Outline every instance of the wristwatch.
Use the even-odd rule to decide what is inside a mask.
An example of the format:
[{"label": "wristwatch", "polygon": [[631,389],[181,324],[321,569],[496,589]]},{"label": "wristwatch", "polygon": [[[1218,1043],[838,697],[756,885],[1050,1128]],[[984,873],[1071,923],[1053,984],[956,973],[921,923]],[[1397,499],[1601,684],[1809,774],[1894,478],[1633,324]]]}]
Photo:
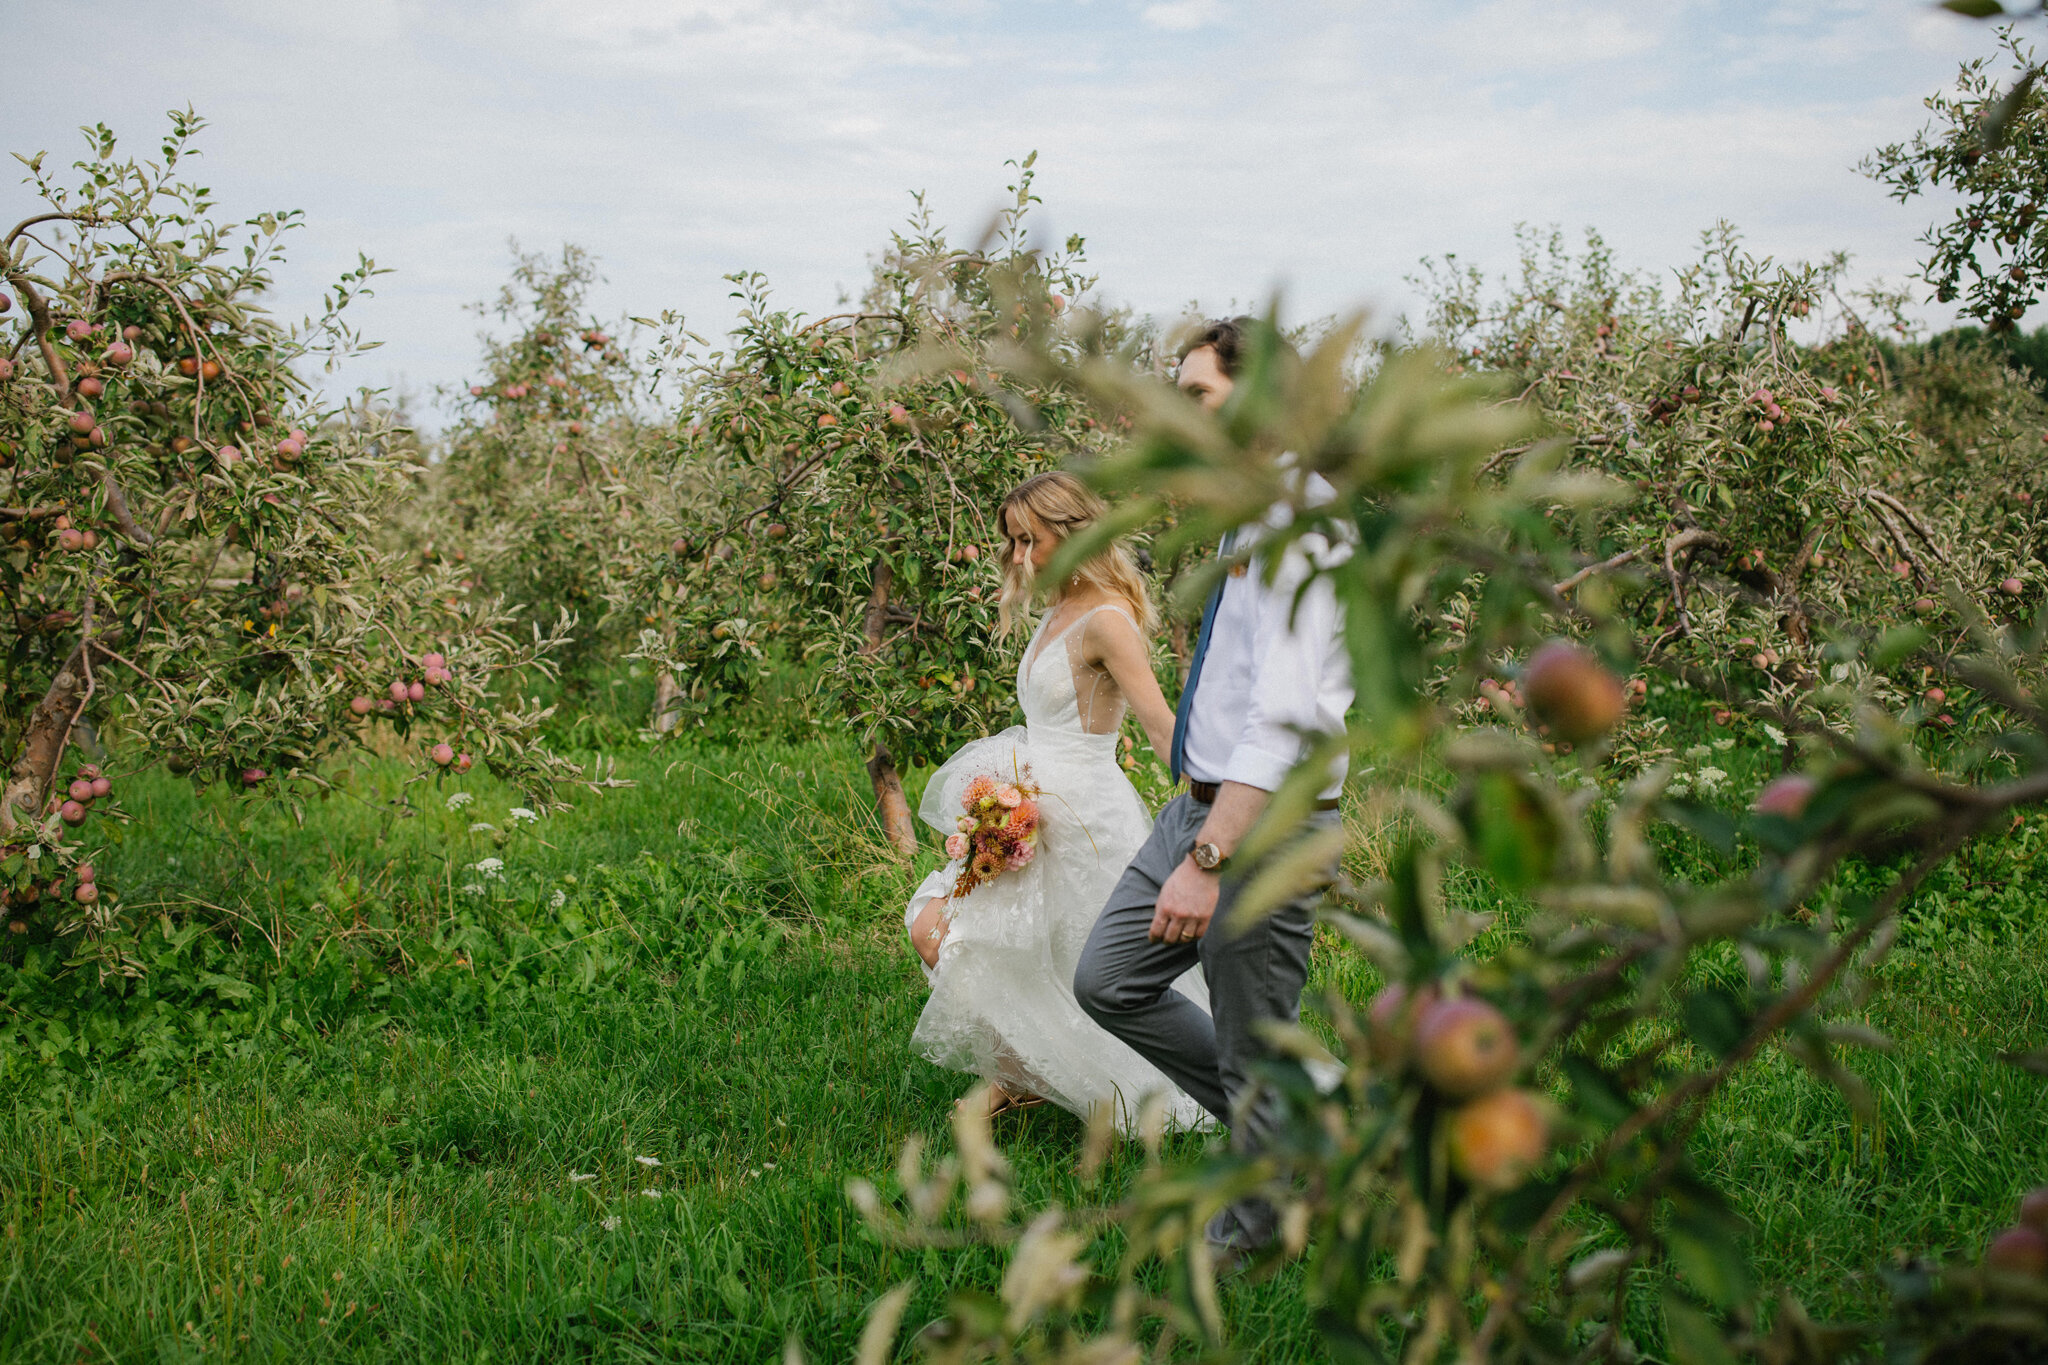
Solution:
[{"label": "wristwatch", "polygon": [[1213,872],[1220,870],[1226,860],[1226,856],[1218,845],[1212,841],[1204,841],[1193,845],[1190,855],[1197,867],[1204,871]]}]

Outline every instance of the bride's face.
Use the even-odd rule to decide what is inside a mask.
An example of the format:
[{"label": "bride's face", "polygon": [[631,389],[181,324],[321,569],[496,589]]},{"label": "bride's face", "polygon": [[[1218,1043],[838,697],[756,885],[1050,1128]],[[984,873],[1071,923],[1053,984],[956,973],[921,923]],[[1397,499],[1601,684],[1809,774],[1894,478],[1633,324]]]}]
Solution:
[{"label": "bride's face", "polygon": [[1005,529],[1010,541],[1011,562],[1031,578],[1037,578],[1058,548],[1060,541],[1058,535],[1025,509],[1014,507],[1005,511]]}]

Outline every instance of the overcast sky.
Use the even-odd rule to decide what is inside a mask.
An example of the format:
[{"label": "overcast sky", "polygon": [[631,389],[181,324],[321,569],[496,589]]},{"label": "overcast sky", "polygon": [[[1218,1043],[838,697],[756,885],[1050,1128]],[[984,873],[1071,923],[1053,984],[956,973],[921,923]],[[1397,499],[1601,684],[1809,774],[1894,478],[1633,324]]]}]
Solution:
[{"label": "overcast sky", "polygon": [[[511,237],[532,250],[574,240],[598,255],[607,279],[595,301],[605,315],[681,309],[698,332],[721,333],[733,317],[723,274],[759,268],[791,307],[827,312],[923,189],[959,237],[973,238],[1002,198],[1007,159],[1037,150],[1046,229],[1083,234],[1107,294],[1151,312],[1255,300],[1282,286],[1296,318],[1367,302],[1396,311],[1415,302],[1403,279],[1426,254],[1507,267],[1517,222],[1603,230],[1625,264],[1664,271],[1690,257],[1699,231],[1727,217],[1763,252],[1798,258],[1846,248],[1863,276],[1906,277],[1931,206],[1898,206],[1852,168],[1872,147],[1918,128],[1923,98],[1992,46],[1991,31],[1912,0],[1155,0],[260,0],[6,0],[13,68],[44,74],[0,88],[7,150],[79,153],[78,125],[106,121],[138,152],[154,144],[168,107],[190,104],[209,120],[202,169],[228,214],[305,209],[279,301],[296,316],[361,249],[392,269],[356,321],[386,344],[346,372],[352,382],[429,388],[467,378],[479,322],[461,310],[505,278]],[[29,207],[25,188],[0,188],[9,221]]]}]

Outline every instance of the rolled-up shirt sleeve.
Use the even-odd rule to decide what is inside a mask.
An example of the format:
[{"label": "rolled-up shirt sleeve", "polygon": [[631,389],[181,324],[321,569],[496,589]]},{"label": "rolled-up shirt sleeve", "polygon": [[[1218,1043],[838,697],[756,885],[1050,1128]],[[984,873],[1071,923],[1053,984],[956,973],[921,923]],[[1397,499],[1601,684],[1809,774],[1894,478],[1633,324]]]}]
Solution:
[{"label": "rolled-up shirt sleeve", "polygon": [[1272,792],[1280,786],[1318,732],[1342,727],[1342,718],[1323,715],[1324,678],[1344,662],[1331,657],[1341,649],[1338,601],[1329,575],[1321,575],[1303,591],[1313,562],[1328,564],[1341,557],[1321,535],[1306,535],[1290,545],[1272,584],[1261,584],[1254,613],[1253,642],[1254,673],[1243,728],[1226,766],[1223,779]]}]

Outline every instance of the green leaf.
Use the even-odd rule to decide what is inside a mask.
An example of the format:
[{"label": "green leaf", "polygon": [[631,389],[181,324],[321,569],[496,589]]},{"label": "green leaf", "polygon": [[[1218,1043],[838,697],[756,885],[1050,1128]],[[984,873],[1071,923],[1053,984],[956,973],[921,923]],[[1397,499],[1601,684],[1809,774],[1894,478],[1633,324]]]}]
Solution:
[{"label": "green leaf", "polygon": [[1545,809],[1514,774],[1495,771],[1475,776],[1464,813],[1466,826],[1483,867],[1505,889],[1516,893],[1544,881],[1553,867],[1558,835]]},{"label": "green leaf", "polygon": [[1726,1343],[1720,1330],[1709,1316],[1677,1294],[1667,1291],[1663,1297],[1666,1325],[1667,1345],[1675,1365],[1738,1365],[1737,1357]]},{"label": "green leaf", "polygon": [[1979,131],[1982,144],[1987,151],[1996,149],[2003,145],[2013,121],[2024,106],[2038,75],[2038,68],[2030,67],[2006,94],[1986,109],[1981,117]]},{"label": "green leaf", "polygon": [[1687,1034],[1718,1057],[1724,1057],[1746,1036],[1748,1017],[1741,1001],[1725,987],[1712,986],[1692,993],[1685,998],[1682,1011]]},{"label": "green leaf", "polygon": [[1879,671],[1886,671],[1925,646],[1929,640],[1928,632],[1917,626],[1907,625],[1886,630],[1877,640],[1870,661],[1871,667]]},{"label": "green leaf", "polygon": [[1940,0],[1939,7],[1952,12],[1974,19],[1985,19],[2001,15],[2005,12],[1999,0]]}]

